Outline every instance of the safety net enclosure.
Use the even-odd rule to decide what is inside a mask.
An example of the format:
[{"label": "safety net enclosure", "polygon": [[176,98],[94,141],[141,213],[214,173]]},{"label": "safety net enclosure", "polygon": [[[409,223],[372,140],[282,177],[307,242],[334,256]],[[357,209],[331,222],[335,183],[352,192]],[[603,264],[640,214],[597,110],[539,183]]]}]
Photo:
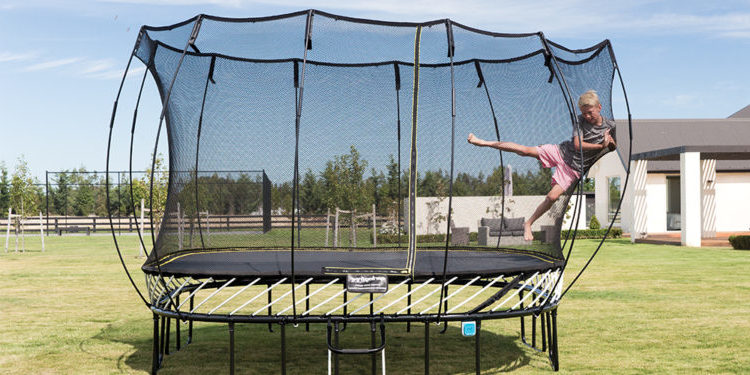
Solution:
[{"label": "safety net enclosure", "polygon": [[[143,298],[157,317],[226,322],[316,323],[416,321],[425,322],[492,319],[541,314],[545,348],[557,368],[556,308],[561,296],[566,246],[572,246],[574,234],[560,234],[579,219],[582,202],[575,182],[532,227],[534,240],[524,239],[523,225],[550,189],[551,172],[535,158],[467,144],[467,134],[531,146],[563,143],[579,133],[577,96],[590,89],[598,91],[604,117],[612,119],[612,83],[618,68],[608,40],[586,50],[571,50],[547,40],[542,33],[504,34],[479,30],[446,19],[422,23],[373,21],[310,10],[270,17],[238,19],[200,15],[172,26],[142,28],[132,55],[147,67],[143,77],[155,81],[163,105],[162,117],[142,126],[158,126],[169,151],[168,193],[165,207],[151,207],[162,219],[151,227],[154,244],[143,267],[149,292]],[[616,139],[621,160],[628,165],[629,123],[617,123]],[[166,349],[155,346],[155,372],[161,355]],[[333,353],[347,353],[330,344]]]}]

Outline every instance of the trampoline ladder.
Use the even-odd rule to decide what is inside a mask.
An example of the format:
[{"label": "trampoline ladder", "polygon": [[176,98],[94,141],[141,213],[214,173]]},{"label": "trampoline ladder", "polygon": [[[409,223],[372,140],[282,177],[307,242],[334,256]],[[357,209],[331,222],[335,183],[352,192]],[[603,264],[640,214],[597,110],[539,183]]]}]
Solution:
[{"label": "trampoline ladder", "polygon": [[[369,355],[372,357],[371,368],[372,375],[376,375],[376,361],[375,357],[377,353],[381,353],[381,371],[382,375],[386,375],[385,348],[386,343],[385,332],[385,324],[381,315],[380,327],[381,345],[376,347],[376,322],[370,321],[371,342],[371,347],[362,349],[344,349],[339,347],[339,333],[344,330],[339,328],[339,322],[334,322],[328,321],[327,332],[328,360],[328,375],[338,375],[339,371],[339,355]],[[333,332],[333,342],[331,341]]]}]

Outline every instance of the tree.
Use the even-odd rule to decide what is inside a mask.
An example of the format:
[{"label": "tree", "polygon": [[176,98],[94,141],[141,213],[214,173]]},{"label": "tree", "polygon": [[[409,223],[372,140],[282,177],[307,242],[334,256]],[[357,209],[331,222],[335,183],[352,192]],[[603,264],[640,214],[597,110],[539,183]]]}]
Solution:
[{"label": "tree", "polygon": [[306,172],[300,187],[300,208],[302,213],[309,214],[318,214],[322,213],[325,205],[321,183],[310,168]]},{"label": "tree", "polygon": [[70,178],[67,171],[61,171],[57,176],[56,188],[51,190],[52,200],[52,205],[55,212],[59,215],[68,215],[70,192],[70,185],[69,187]]},{"label": "tree", "polygon": [[292,194],[293,186],[292,182],[282,182],[284,183],[274,184],[272,188],[272,208],[276,213],[281,214],[291,214],[292,208]]},{"label": "tree", "polygon": [[551,179],[552,173],[550,168],[543,168],[541,162],[538,162],[539,168],[537,172],[533,174],[530,170],[523,174],[513,171],[513,185],[514,195],[546,195],[549,191],[551,187],[550,183]]},{"label": "tree", "polygon": [[[401,202],[406,195],[405,191],[408,189],[408,185],[404,183],[399,186],[400,182],[401,174],[399,170],[399,166],[392,155],[390,155],[390,160],[386,168],[387,174],[384,181],[378,185],[378,201],[377,205],[379,213],[389,215],[396,217],[396,213],[400,208]],[[378,181],[381,181],[382,171],[378,177]]]},{"label": "tree", "polygon": [[87,172],[86,168],[82,166],[71,173],[71,182],[76,187],[70,199],[71,207],[71,213],[76,216],[86,216],[93,213],[95,208],[94,189],[92,183],[92,178]]},{"label": "tree", "polygon": [[418,196],[428,196],[432,197],[437,196],[444,197],[446,196],[449,182],[449,176],[445,175],[442,170],[436,171],[426,171],[423,178],[418,178],[417,186]]},{"label": "tree", "polygon": [[591,178],[584,178],[583,183],[583,191],[586,192],[594,192],[595,190],[595,179]]},{"label": "tree", "polygon": [[146,169],[146,175],[142,177],[142,184],[148,189],[145,195],[146,202],[146,207],[151,208],[154,222],[154,227],[158,228],[157,223],[160,222],[166,208],[166,204],[169,176],[169,172],[165,165],[163,155],[160,153],[156,155],[153,164],[153,169],[150,167]]},{"label": "tree", "polygon": [[27,163],[22,156],[18,158],[18,162],[11,178],[11,182],[9,194],[10,196],[10,204],[14,211],[18,214],[25,216],[27,212],[32,214],[37,212],[39,205],[37,188],[32,177]]},{"label": "tree", "polygon": [[373,203],[373,193],[367,189],[363,180],[363,175],[368,162],[360,159],[359,153],[354,146],[351,146],[349,154],[342,155],[334,157],[334,161],[328,161],[322,176],[323,181],[327,194],[325,201],[328,207],[334,209],[337,207],[346,210],[366,210],[368,205]]},{"label": "tree", "polygon": [[8,176],[8,172],[4,162],[0,162],[0,215],[4,215],[7,211],[10,206],[10,181]]}]

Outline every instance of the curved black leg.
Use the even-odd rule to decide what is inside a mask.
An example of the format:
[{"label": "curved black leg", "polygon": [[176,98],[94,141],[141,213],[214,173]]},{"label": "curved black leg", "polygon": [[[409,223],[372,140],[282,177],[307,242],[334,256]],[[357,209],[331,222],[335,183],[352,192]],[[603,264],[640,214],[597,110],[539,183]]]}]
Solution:
[{"label": "curved black leg", "polygon": [[228,326],[229,332],[229,359],[230,375],[233,375],[235,371],[235,343],[234,326],[234,322],[229,322]]},{"label": "curved black leg", "polygon": [[153,319],[154,323],[153,328],[153,350],[152,365],[151,374],[155,375],[160,367],[160,348],[159,341],[160,343],[159,332],[159,318],[157,314],[153,314]]}]

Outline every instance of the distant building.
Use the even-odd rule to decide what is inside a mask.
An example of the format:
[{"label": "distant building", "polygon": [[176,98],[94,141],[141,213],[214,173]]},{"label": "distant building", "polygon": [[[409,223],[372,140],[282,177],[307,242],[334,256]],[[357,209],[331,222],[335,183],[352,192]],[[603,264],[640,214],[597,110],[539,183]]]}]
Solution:
[{"label": "distant building", "polygon": [[[679,119],[633,120],[633,159],[630,164],[630,177],[618,222],[625,232],[630,232],[634,241],[650,233],[680,231],[683,245],[700,246],[701,238],[714,238],[717,232],[750,231],[750,105],[725,119]],[[616,207],[618,186],[620,192],[625,182],[625,169],[618,155],[610,152],[589,170],[589,177],[595,179],[595,213],[602,224],[608,223]],[[628,120],[617,120],[621,124]]]}]

